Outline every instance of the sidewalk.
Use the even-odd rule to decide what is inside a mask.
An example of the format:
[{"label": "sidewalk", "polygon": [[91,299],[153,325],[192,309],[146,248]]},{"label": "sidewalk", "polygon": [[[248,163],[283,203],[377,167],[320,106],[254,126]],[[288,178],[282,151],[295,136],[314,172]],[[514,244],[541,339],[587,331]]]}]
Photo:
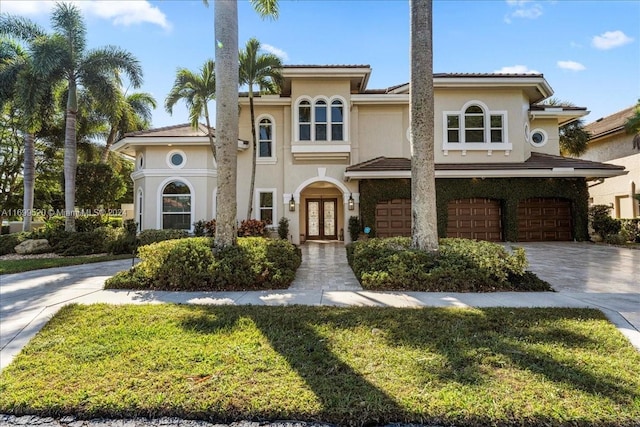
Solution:
[{"label": "sidewalk", "polygon": [[[620,280],[610,276],[601,278],[604,282],[616,285],[609,287],[590,282],[588,291],[582,291],[569,284],[578,282],[574,280],[571,271],[566,271],[562,283],[551,283],[559,292],[530,293],[504,292],[479,294],[471,293],[375,292],[362,290],[347,265],[343,247],[338,244],[327,244],[323,249],[308,243],[303,246],[303,263],[292,286],[288,290],[240,292],[179,292],[103,290],[104,281],[112,275],[131,266],[131,260],[109,262],[43,270],[0,276],[0,370],[8,365],[24,346],[61,307],[69,303],[152,304],[169,303],[222,305],[220,304],[287,305],[295,304],[341,306],[437,307],[587,307],[601,309],[635,347],[640,351],[640,285],[623,266],[628,264],[632,270],[640,264],[640,251],[628,250],[620,255],[629,262],[625,264],[610,251],[599,255],[599,270],[625,275]],[[542,272],[549,266],[539,259],[557,259],[554,250],[583,259],[588,258],[582,252],[591,247],[566,245],[526,248],[532,252],[532,270]],[[331,266],[335,280],[329,280],[322,272],[325,267],[321,260]],[[579,268],[584,268],[577,259],[573,261],[562,260],[563,268],[574,264]]]}]

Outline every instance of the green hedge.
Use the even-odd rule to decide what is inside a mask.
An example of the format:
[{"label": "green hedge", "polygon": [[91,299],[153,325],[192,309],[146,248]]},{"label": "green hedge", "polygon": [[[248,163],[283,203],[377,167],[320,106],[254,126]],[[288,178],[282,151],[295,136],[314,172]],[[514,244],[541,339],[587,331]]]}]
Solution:
[{"label": "green hedge", "polygon": [[[464,198],[489,198],[501,201],[503,219],[504,241],[518,242],[518,226],[517,209],[518,201],[538,197],[555,197],[571,200],[573,235],[574,239],[580,241],[589,240],[588,229],[588,190],[584,178],[524,178],[502,179],[497,178],[487,179],[465,179],[437,178],[436,182],[438,229],[439,237],[446,237],[448,215],[447,210],[449,201]],[[360,197],[360,209],[362,225],[372,228],[371,236],[375,236],[375,209],[378,202],[395,199],[411,199],[411,184],[409,179],[389,179],[387,180],[361,180],[359,185]]]},{"label": "green hedge", "polygon": [[187,230],[165,229],[148,229],[140,232],[138,236],[140,246],[143,246],[163,241],[175,239],[181,239],[189,236]]},{"label": "green hedge", "polygon": [[488,242],[463,239],[441,239],[438,254],[409,248],[412,239],[403,237],[395,238],[377,238],[350,243],[347,248],[348,260],[356,276],[365,289],[380,290],[404,290],[438,292],[481,292],[504,291],[546,291],[551,290],[548,284],[526,270],[528,263],[523,248],[513,248],[511,253],[500,244]]},{"label": "green hedge", "polygon": [[31,238],[30,233],[24,232],[15,233],[0,235],[0,256],[2,255],[11,254],[15,253],[14,247],[26,240]]},{"label": "green hedge", "polygon": [[301,259],[301,251],[286,240],[274,240],[256,237],[239,238],[237,246],[224,249],[214,253],[212,237],[192,237],[175,240],[168,240],[140,247],[138,251],[141,262],[129,271],[122,272],[107,280],[105,287],[110,288],[146,289],[183,291],[204,290],[237,290],[286,288],[293,280]]}]

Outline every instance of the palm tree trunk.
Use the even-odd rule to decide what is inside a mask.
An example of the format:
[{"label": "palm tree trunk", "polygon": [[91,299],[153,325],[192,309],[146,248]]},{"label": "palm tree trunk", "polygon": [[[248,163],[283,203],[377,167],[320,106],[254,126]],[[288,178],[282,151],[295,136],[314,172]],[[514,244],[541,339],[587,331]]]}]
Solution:
[{"label": "palm tree trunk", "polygon": [[77,161],[76,126],[77,102],[76,86],[75,81],[69,80],[69,92],[67,105],[64,152],[64,167],[65,189],[65,231],[75,231],[75,188]]},{"label": "palm tree trunk", "polygon": [[109,156],[110,148],[113,144],[116,136],[117,134],[117,127],[112,125],[110,132],[107,138],[104,150],[102,154],[101,161],[101,163],[106,164],[108,160]]},{"label": "palm tree trunk", "polygon": [[207,127],[207,132],[213,157],[215,162],[217,163],[216,149],[214,139],[212,134],[211,131],[210,119],[209,114],[207,103],[205,101],[204,106],[204,114]]},{"label": "palm tree trunk", "polygon": [[253,208],[253,196],[255,184],[256,163],[257,153],[257,140],[255,122],[255,117],[254,104],[252,86],[250,83],[249,88],[250,114],[251,121],[252,141],[252,166],[250,183],[248,208],[247,215],[246,219],[251,219]]},{"label": "palm tree trunk", "polygon": [[220,249],[235,245],[237,240],[237,152],[238,130],[238,89],[239,75],[238,52],[238,9],[236,0],[216,0],[214,4],[214,21],[216,46],[215,63],[217,107],[216,112],[216,151],[218,158],[217,184],[218,188],[216,210],[216,217],[217,223],[215,241],[216,246]]},{"label": "palm tree trunk", "polygon": [[30,231],[31,227],[33,205],[34,201],[35,164],[35,138],[33,134],[28,132],[25,136],[24,166],[23,175],[24,196],[23,201],[23,207],[24,211],[23,216],[23,231]]},{"label": "palm tree trunk", "polygon": [[410,124],[413,149],[412,160],[412,244],[414,248],[430,251],[438,251],[437,219],[434,160],[434,111],[432,33],[432,0],[410,0],[411,16],[411,66],[410,89]]}]

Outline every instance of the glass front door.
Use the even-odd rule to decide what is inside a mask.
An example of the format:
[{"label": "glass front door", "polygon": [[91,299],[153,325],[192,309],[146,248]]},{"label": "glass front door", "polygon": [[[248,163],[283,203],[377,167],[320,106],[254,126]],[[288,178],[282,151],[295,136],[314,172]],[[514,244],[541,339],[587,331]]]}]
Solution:
[{"label": "glass front door", "polygon": [[306,234],[309,240],[337,240],[337,219],[336,215],[337,199],[307,199],[306,204],[307,219],[306,223],[307,227]]}]

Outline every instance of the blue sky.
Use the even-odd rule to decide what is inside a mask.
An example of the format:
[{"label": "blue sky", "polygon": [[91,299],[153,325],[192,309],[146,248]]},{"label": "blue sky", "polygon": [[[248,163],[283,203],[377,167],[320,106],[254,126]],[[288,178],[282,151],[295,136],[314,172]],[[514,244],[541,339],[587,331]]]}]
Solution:
[{"label": "blue sky", "polygon": [[[590,122],[632,105],[640,98],[640,0],[619,1],[451,0],[433,0],[434,72],[542,72],[556,93],[554,97],[588,108],[592,112],[585,120]],[[373,70],[368,88],[382,88],[409,81],[409,0],[335,0],[331,1],[281,0],[279,20],[260,20],[247,1],[239,1],[240,47],[251,37],[255,37],[268,49],[282,57],[285,64],[370,64]],[[200,0],[118,1],[83,0],[74,2],[81,8],[87,24],[89,48],[113,44],[130,51],[140,60],[144,71],[145,84],[137,90],[152,93],[160,105],[153,113],[153,126],[158,127],[188,122],[188,114],[182,104],[176,106],[171,117],[163,108],[164,100],[174,81],[176,69],[181,66],[196,71],[214,52],[213,21],[213,0],[206,9]],[[25,16],[48,28],[52,1],[0,0],[0,12]]]}]

